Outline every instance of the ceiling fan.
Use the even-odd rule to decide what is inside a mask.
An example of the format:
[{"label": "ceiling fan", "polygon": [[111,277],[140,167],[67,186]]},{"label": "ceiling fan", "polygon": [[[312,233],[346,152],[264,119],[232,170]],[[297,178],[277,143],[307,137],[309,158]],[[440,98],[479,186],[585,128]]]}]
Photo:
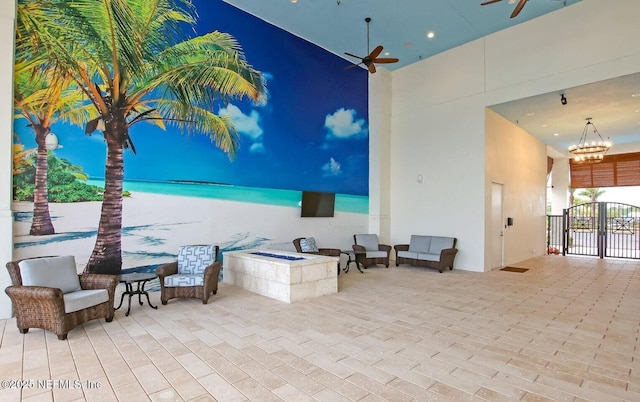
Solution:
[{"label": "ceiling fan", "polygon": [[[516,2],[514,1],[518,1],[518,3],[512,13],[510,17],[511,18],[513,18],[517,16],[521,11],[525,5],[528,0],[509,0],[510,5],[511,4]],[[495,3],[502,1],[503,0],[490,0],[485,2],[481,3],[481,6],[487,5]]]},{"label": "ceiling fan", "polygon": [[369,25],[371,21],[371,17],[366,17],[365,21],[367,25],[367,48],[368,56],[362,57],[346,52],[345,53],[346,55],[362,60],[358,63],[344,68],[347,69],[352,68],[362,64],[365,65],[370,73],[375,73],[376,71],[375,63],[381,64],[390,63],[395,63],[400,60],[397,58],[381,58],[377,57],[381,54],[384,46],[378,45],[373,51],[369,52]]}]

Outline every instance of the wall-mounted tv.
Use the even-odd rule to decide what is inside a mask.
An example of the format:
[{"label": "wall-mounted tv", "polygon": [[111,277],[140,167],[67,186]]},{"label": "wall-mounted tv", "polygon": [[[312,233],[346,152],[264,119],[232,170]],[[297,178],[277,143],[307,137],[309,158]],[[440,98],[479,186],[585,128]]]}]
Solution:
[{"label": "wall-mounted tv", "polygon": [[335,193],[308,191],[302,191],[301,212],[301,217],[334,217]]}]

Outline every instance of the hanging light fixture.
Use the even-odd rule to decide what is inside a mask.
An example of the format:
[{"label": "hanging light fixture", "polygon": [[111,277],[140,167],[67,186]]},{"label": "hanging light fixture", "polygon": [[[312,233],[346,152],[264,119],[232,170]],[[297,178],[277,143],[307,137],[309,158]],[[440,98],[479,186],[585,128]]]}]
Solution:
[{"label": "hanging light fixture", "polygon": [[[573,145],[569,148],[569,152],[575,156],[573,160],[574,163],[598,163],[602,161],[604,156],[611,147],[611,143],[604,140],[593,123],[591,122],[592,118],[586,118],[587,122],[583,130],[582,135],[577,145]],[[591,129],[598,138],[589,142],[587,137]]]}]

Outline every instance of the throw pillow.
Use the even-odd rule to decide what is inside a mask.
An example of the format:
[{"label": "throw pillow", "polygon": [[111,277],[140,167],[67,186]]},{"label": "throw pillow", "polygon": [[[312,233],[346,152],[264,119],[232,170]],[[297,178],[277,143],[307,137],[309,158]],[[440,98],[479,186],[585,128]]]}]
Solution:
[{"label": "throw pillow", "polygon": [[301,239],[300,243],[301,249],[304,252],[318,252],[319,250],[313,237],[307,237],[309,238]]},{"label": "throw pillow", "polygon": [[179,247],[177,262],[178,262],[178,273],[183,274],[202,274],[208,265],[209,265],[216,261],[216,257],[215,246],[209,245],[189,245]]}]

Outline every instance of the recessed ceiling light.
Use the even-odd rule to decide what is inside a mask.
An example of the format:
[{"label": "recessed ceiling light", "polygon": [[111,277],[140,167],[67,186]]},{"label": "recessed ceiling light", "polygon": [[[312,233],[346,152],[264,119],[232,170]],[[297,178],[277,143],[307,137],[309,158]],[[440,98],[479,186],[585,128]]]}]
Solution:
[{"label": "recessed ceiling light", "polygon": [[633,97],[640,97],[640,92],[638,92],[631,95]]},{"label": "recessed ceiling light", "polygon": [[427,31],[426,37],[430,39],[435,37],[435,33],[431,31],[429,31],[428,33]]},{"label": "recessed ceiling light", "polygon": [[535,116],[535,113],[531,112],[532,113],[527,113],[527,115],[525,116],[530,117]]},{"label": "recessed ceiling light", "polygon": [[543,124],[542,127],[544,128],[548,127],[548,124]]},{"label": "recessed ceiling light", "polygon": [[552,134],[555,136],[559,136],[561,134],[557,133]]}]

